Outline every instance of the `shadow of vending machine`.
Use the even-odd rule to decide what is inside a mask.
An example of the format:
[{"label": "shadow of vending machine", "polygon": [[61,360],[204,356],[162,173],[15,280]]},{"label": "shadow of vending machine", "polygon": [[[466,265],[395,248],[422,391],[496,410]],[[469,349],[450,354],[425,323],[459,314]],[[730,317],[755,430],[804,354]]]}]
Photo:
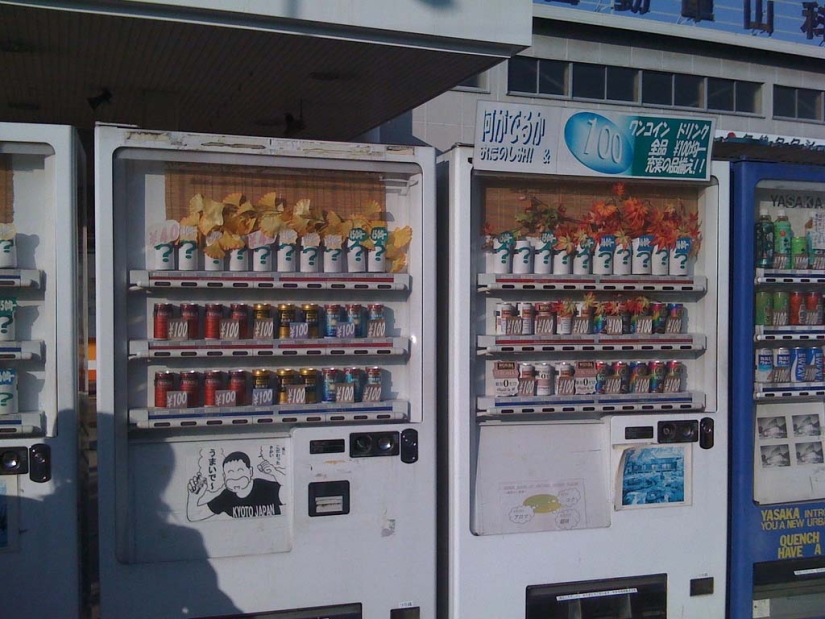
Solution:
[{"label": "shadow of vending machine", "polygon": [[80,223],[85,205],[85,158],[74,129],[64,126],[0,123],[0,358],[0,572],[0,613],[4,617],[79,617],[81,604],[78,515],[78,425],[81,351],[85,336],[82,326],[83,281],[80,265]]},{"label": "shadow of vending machine", "polygon": [[732,358],[732,514],[730,591],[732,619],[825,617],[825,557],[822,550],[825,524],[825,460],[823,456],[825,381],[822,362],[825,337],[822,302],[825,279],[825,167],[760,163],[735,163],[732,167],[734,192],[733,235]]},{"label": "shadow of vending machine", "polygon": [[435,600],[434,155],[432,149],[172,133],[100,126],[96,133],[97,223],[97,314],[101,609],[103,616],[153,618],[233,616],[302,619],[415,619],[433,616]]},{"label": "shadow of vending machine", "polygon": [[449,324],[448,511],[445,523],[449,617],[526,617],[530,619],[665,618],[723,617],[725,604],[727,513],[727,328],[728,168],[710,166],[711,120],[582,112],[550,107],[479,102],[475,148],[457,147],[443,157],[438,170],[449,178]]}]

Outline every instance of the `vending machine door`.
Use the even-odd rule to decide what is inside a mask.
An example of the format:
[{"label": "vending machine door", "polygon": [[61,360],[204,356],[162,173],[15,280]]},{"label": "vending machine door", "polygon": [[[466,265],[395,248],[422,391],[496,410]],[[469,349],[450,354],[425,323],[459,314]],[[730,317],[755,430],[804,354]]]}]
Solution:
[{"label": "vending machine door", "polygon": [[0,573],[0,613],[5,617],[78,617],[80,613],[78,434],[80,342],[85,339],[79,307],[85,288],[79,268],[79,217],[84,207],[85,159],[73,128],[59,126],[0,123],[0,348]]},{"label": "vending machine door", "polygon": [[315,617],[309,609],[325,606],[334,617],[434,616],[435,597],[435,334],[434,289],[434,155],[430,149],[175,133],[101,127],[97,131],[97,331],[102,613],[120,618],[164,618],[185,612],[190,616]]},{"label": "vending machine door", "polygon": [[825,521],[825,462],[823,455],[825,384],[822,357],[825,329],[822,307],[822,285],[825,281],[825,169],[811,166],[743,162],[733,164],[734,193],[733,228],[734,259],[732,306],[732,399],[734,427],[732,431],[732,504],[731,618],[821,616],[825,598],[821,590],[822,527]]}]

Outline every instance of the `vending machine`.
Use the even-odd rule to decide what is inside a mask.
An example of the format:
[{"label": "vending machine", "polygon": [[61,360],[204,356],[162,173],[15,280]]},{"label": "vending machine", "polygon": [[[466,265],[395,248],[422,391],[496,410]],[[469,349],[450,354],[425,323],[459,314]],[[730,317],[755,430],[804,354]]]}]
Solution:
[{"label": "vending machine", "polygon": [[441,531],[445,536],[448,617],[525,617],[529,619],[664,618],[723,617],[725,610],[727,515],[727,352],[728,168],[709,164],[710,120],[584,112],[550,107],[480,102],[475,147],[457,147],[441,158],[439,171],[449,182],[449,255],[444,266],[453,285],[449,295],[448,416],[444,433],[448,456],[448,511]]},{"label": "vending machine", "polygon": [[74,129],[61,126],[0,123],[0,348],[0,571],[0,606],[3,617],[79,617],[81,605],[78,516],[78,455],[79,369],[83,339],[82,320],[83,285],[80,268],[79,228],[85,203],[85,159]]},{"label": "vending machine", "polygon": [[97,234],[97,357],[101,604],[103,617],[148,618],[238,616],[301,619],[417,619],[435,616],[435,419],[434,156],[433,149],[146,131],[132,128],[99,127],[96,132]]},{"label": "vending machine", "polygon": [[822,295],[825,278],[825,167],[744,162],[733,164],[733,261],[731,366],[732,372],[732,501],[730,595],[731,619],[825,617],[825,560],[822,549],[825,514],[825,462],[823,455],[825,383],[822,357],[825,340]]}]

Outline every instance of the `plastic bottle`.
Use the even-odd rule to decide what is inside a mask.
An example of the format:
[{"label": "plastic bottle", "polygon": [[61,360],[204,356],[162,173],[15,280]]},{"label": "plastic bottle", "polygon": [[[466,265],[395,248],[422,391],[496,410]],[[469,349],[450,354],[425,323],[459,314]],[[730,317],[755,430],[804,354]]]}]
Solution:
[{"label": "plastic bottle", "polygon": [[774,257],[774,225],[766,208],[760,208],[759,217],[755,225],[755,256],[757,268],[772,268]]},{"label": "plastic bottle", "polygon": [[791,225],[784,209],[779,209],[774,224],[774,268],[785,269],[791,268],[791,257],[793,233]]}]

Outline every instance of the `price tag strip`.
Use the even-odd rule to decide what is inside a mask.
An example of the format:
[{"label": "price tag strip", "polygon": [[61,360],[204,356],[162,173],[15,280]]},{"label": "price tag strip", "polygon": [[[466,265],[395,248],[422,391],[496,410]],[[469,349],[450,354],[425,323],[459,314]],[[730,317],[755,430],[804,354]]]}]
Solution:
[{"label": "price tag strip", "polygon": [[754,399],[761,401],[795,400],[800,401],[814,399],[820,399],[825,397],[825,383],[817,382],[819,383],[755,383]]},{"label": "price tag strip", "polygon": [[629,292],[690,292],[703,293],[707,291],[707,278],[703,276],[688,277],[670,276],[624,276],[602,275],[542,275],[528,274],[524,275],[483,273],[478,275],[477,285],[480,292],[511,290],[571,291],[578,290],[584,291]]},{"label": "price tag strip", "polygon": [[478,336],[478,354],[488,354],[506,352],[561,352],[634,351],[705,351],[707,338],[704,334],[670,335],[672,334],[625,335],[588,334],[590,335],[520,336],[506,335],[502,336],[486,335]]},{"label": "price tag strip", "polygon": [[825,284],[825,271],[815,270],[790,270],[756,269],[755,280],[755,284],[790,284],[794,285],[809,284],[816,284],[821,285]]},{"label": "price tag strip", "polygon": [[8,342],[0,342],[0,360],[28,360],[41,358],[44,345],[44,341],[10,341]]},{"label": "price tag strip", "polygon": [[390,400],[379,402],[293,404],[283,404],[265,408],[253,406],[228,407],[208,407],[171,409],[157,408],[133,409],[129,411],[129,421],[132,426],[142,429],[154,429],[221,426],[235,428],[239,425],[289,424],[350,423],[354,421],[404,421],[409,419],[409,402],[401,400]]},{"label": "price tag strip", "polygon": [[825,326],[815,326],[815,327],[803,325],[783,326],[767,326],[757,325],[755,328],[755,341],[794,341],[817,340],[825,340]]},{"label": "price tag strip", "polygon": [[24,270],[12,269],[0,269],[0,287],[19,288],[41,288],[42,276],[41,271],[25,269]]},{"label": "price tag strip", "polygon": [[410,290],[410,275],[401,273],[315,273],[241,272],[220,271],[216,272],[198,271],[152,271],[132,270],[130,274],[130,285],[134,288],[189,288],[234,289],[367,290]]},{"label": "price tag strip", "polygon": [[500,421],[516,421],[534,416],[551,415],[557,419],[569,416],[581,418],[599,418],[601,415],[673,412],[704,411],[706,404],[705,394],[698,392],[684,392],[680,393],[635,393],[616,395],[589,395],[510,397],[481,397],[477,399],[477,417],[479,421],[491,420]]},{"label": "price tag strip", "polygon": [[0,438],[8,435],[21,436],[43,436],[45,433],[45,417],[43,412],[25,412],[6,415],[0,415]]},{"label": "price tag strip", "polygon": [[[183,341],[161,340],[132,340],[129,344],[129,358],[215,357],[312,356],[406,356],[409,352],[409,339],[400,337],[383,338],[278,339],[256,340],[191,340]],[[4,348],[0,345],[0,359]]]}]

